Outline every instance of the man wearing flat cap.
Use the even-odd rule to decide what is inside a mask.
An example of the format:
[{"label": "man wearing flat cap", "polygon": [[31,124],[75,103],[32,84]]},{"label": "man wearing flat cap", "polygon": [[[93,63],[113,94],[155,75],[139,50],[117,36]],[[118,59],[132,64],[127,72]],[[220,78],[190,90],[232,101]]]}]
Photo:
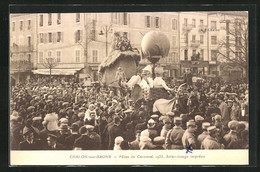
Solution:
[{"label": "man wearing flat cap", "polygon": [[202,124],[202,128],[203,132],[199,135],[198,135],[197,139],[198,147],[200,147],[202,142],[203,142],[203,141],[208,135],[208,133],[207,128],[210,127],[210,123],[208,122],[203,122]]},{"label": "man wearing flat cap", "polygon": [[187,128],[183,135],[182,140],[183,149],[184,148],[186,148],[191,146],[193,150],[194,149],[197,149],[197,143],[194,132],[195,132],[197,127],[194,120],[190,120],[186,123],[187,127]]},{"label": "man wearing flat cap", "polygon": [[154,145],[155,145],[157,146],[153,149],[159,150],[163,150],[164,149],[165,139],[164,137],[158,136],[154,138],[153,141]]},{"label": "man wearing flat cap", "polygon": [[203,141],[201,145],[201,149],[222,149],[225,147],[219,143],[217,139],[218,134],[218,130],[215,126],[211,126],[207,128],[208,134],[208,135]]},{"label": "man wearing flat cap", "polygon": [[176,117],[175,116],[174,121],[175,126],[167,133],[165,143],[166,149],[183,149],[182,140],[183,135],[185,131],[181,128],[182,122],[182,118],[178,117]]},{"label": "man wearing flat cap", "polygon": [[228,123],[228,127],[230,130],[230,132],[223,137],[224,141],[225,148],[230,149],[237,149],[239,147],[238,144],[239,146],[238,142],[239,138],[238,140],[237,129],[237,127],[239,123],[238,121],[231,121]]}]

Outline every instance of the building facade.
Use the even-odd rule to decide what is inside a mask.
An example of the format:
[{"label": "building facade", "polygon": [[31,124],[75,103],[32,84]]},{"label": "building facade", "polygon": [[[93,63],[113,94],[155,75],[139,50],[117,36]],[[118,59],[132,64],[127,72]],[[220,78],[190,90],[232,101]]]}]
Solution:
[{"label": "building facade", "polygon": [[10,16],[10,68],[11,82],[18,82],[22,80],[26,80],[30,75],[32,69],[36,68],[36,61],[35,61],[37,54],[37,44],[36,46],[37,38],[36,15],[34,14],[22,14],[24,15],[17,14],[13,14],[11,15]]},{"label": "building facade", "polygon": [[[170,49],[168,57],[162,59],[158,62],[167,72],[167,76],[176,77],[182,75],[189,70],[195,75],[206,75],[211,74],[220,75],[220,63],[221,59],[218,52],[228,53],[227,48],[220,48],[221,41],[231,39],[228,29],[233,24],[228,24],[234,16],[239,16],[241,13],[207,12],[148,12],[144,13],[140,12],[123,12],[119,13],[48,13],[26,14],[13,14],[10,18],[10,48],[11,74],[19,73],[32,71],[34,74],[47,75],[73,75],[77,74],[81,79],[89,75],[96,81],[98,78],[98,67],[105,57],[109,55],[114,38],[114,33],[126,34],[133,48],[137,48],[140,52],[142,38],[148,31],[159,31],[165,34],[170,41]],[[146,59],[142,59],[139,66],[141,67],[149,63]],[[243,54],[236,51],[237,57]],[[242,17],[248,17],[244,13]],[[239,38],[235,38],[239,42]]]}]

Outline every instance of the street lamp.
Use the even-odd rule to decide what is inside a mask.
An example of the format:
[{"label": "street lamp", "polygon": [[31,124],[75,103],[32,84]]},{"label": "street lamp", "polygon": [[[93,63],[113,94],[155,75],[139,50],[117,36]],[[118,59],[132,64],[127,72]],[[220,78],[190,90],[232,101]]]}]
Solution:
[{"label": "street lamp", "polygon": [[104,35],[105,33],[106,39],[106,58],[108,55],[108,48],[107,45],[108,47],[107,43],[108,44],[107,40],[107,36],[110,30],[111,32],[112,28],[111,27],[112,25],[107,26],[107,25],[104,27],[103,27],[99,34],[100,35]]}]

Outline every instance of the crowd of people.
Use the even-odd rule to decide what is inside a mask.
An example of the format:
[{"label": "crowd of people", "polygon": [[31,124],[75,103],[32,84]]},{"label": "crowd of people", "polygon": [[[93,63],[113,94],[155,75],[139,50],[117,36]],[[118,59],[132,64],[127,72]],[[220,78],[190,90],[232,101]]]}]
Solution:
[{"label": "crowd of people", "polygon": [[[182,105],[175,104],[171,111],[161,115],[160,112],[153,112],[145,102],[150,100],[143,100],[143,102],[139,107],[131,98],[131,91],[123,96],[118,94],[111,88],[105,88],[95,83],[90,86],[85,86],[83,83],[73,79],[66,81],[66,78],[60,77],[55,77],[50,82],[49,78],[41,79],[31,78],[29,82],[23,83],[19,83],[12,88],[10,98],[10,146],[11,150],[118,150],[171,149],[184,149],[189,146],[195,149],[248,149],[249,141],[248,116],[249,116],[248,108],[249,104],[248,95],[248,84],[244,82],[230,83],[215,83],[209,80],[188,84],[187,83],[182,92]],[[171,89],[172,93],[179,86],[174,84]]]}]

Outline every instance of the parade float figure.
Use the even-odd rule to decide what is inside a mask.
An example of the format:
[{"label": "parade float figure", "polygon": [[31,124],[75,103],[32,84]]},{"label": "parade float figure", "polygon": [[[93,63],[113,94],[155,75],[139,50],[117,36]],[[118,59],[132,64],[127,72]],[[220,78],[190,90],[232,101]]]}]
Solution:
[{"label": "parade float figure", "polygon": [[[129,79],[134,75],[136,74],[136,70],[140,59],[139,51],[136,49],[131,47],[130,41],[127,39],[127,35],[125,33],[122,37],[117,31],[114,35],[113,43],[112,45],[112,49],[107,56],[100,65],[99,68],[99,80],[101,84],[101,85],[115,88],[119,89],[126,82],[121,82],[128,79]],[[121,80],[120,82],[118,81]]]},{"label": "parade float figure", "polygon": [[126,77],[124,72],[123,72],[121,67],[118,67],[118,69],[116,73],[116,76],[115,77],[118,82],[118,85],[121,87],[123,83],[127,82],[126,81]]}]

